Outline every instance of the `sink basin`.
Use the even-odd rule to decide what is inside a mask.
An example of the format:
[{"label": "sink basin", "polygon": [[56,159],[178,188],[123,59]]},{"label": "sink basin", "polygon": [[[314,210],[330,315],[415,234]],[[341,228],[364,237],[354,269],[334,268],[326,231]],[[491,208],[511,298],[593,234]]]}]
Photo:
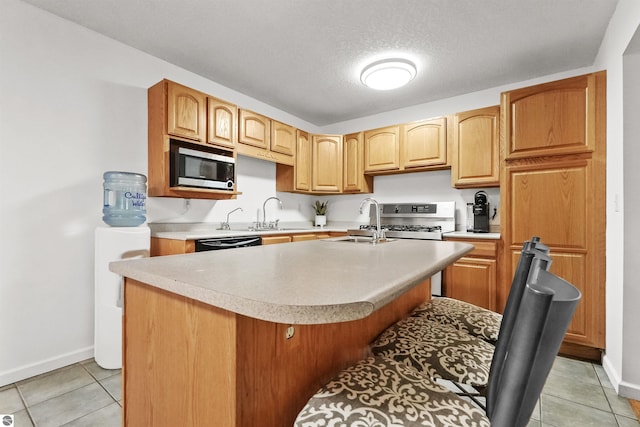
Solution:
[{"label": "sink basin", "polygon": [[273,232],[280,231],[314,231],[314,229],[308,228],[298,227],[294,227],[288,228],[290,227],[267,228],[262,228],[249,227],[245,228],[235,228],[230,230],[233,231],[251,231],[258,232],[269,231]]},{"label": "sink basin", "polygon": [[[326,241],[342,242],[355,243],[364,243],[373,244],[373,240],[372,237],[364,236],[348,236],[329,240]],[[380,244],[394,241],[397,239],[392,239],[384,238],[375,243]]]}]

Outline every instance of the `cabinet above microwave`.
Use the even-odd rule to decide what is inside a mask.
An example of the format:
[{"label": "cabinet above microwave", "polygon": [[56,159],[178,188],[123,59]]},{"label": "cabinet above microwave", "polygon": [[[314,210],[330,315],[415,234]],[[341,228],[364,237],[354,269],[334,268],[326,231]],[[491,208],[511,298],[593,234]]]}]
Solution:
[{"label": "cabinet above microwave", "polygon": [[[233,148],[225,147],[219,142],[214,145],[206,139],[206,115],[199,113],[202,109],[206,110],[206,104],[201,97],[197,97],[198,92],[193,93],[180,92],[180,98],[175,93],[175,88],[186,88],[167,80],[163,80],[148,89],[148,197],[172,197],[202,199],[234,199],[238,196],[236,181],[237,174],[235,166],[237,156]],[[175,162],[179,156],[172,154],[172,146],[176,153],[181,147],[184,152],[211,154],[209,161],[195,161],[199,156],[190,156],[187,166],[191,168],[203,166],[205,172],[204,179],[195,176],[193,180],[179,180],[175,177],[181,173]],[[218,181],[218,172],[212,169],[219,164],[225,171],[223,184],[208,185],[213,181]],[[185,177],[190,174],[194,171],[183,170]],[[227,180],[230,168],[234,177]],[[235,139],[235,127],[231,127],[233,131],[230,135]],[[176,111],[177,108],[187,108],[181,113]],[[225,161],[210,160],[217,158]],[[182,102],[174,102],[179,98]],[[210,188],[216,186],[223,188]],[[231,187],[227,186],[231,182]]]}]

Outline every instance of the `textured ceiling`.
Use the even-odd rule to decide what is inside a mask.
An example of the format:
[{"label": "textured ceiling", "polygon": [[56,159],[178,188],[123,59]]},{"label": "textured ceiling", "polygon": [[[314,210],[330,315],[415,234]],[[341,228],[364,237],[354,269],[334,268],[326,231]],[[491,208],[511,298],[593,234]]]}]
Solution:
[{"label": "textured ceiling", "polygon": [[[559,72],[592,65],[618,0],[218,0],[24,0],[32,4],[285,111],[314,124],[321,126]],[[418,66],[418,75],[408,86],[394,91],[373,92],[359,84],[359,72],[367,62],[387,55],[412,59]]]}]

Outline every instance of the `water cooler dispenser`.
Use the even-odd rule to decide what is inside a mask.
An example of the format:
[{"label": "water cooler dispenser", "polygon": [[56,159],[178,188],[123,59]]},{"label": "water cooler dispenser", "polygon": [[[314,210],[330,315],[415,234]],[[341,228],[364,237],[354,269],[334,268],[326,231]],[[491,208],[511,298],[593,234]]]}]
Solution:
[{"label": "water cooler dispenser", "polygon": [[95,359],[98,365],[106,369],[118,369],[122,367],[122,305],[121,296],[123,281],[122,276],[111,272],[108,267],[109,263],[113,261],[145,257],[149,257],[150,239],[150,230],[147,225],[136,227],[111,227],[105,226],[96,228],[95,233],[95,330],[94,347]]}]

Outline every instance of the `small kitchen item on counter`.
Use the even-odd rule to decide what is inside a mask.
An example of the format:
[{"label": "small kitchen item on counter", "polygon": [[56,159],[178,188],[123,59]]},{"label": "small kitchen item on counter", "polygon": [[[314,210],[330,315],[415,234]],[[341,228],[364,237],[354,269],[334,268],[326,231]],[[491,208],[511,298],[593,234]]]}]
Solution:
[{"label": "small kitchen item on counter", "polygon": [[[490,205],[488,202],[488,196],[486,192],[482,191],[477,191],[474,196],[474,202],[472,206],[472,211],[473,225],[472,230],[469,230],[469,217],[468,220],[468,231],[471,231],[475,233],[489,233]],[[468,210],[467,213],[469,215]]]},{"label": "small kitchen item on counter", "polygon": [[328,205],[328,201],[322,202],[320,200],[316,200],[312,206],[314,208],[315,216],[315,227],[322,227],[326,225],[326,216]]},{"label": "small kitchen item on counter", "polygon": [[103,221],[110,226],[119,227],[134,227],[143,224],[146,220],[146,185],[147,179],[145,175],[130,172],[112,171],[108,171],[103,174],[104,184]]}]

